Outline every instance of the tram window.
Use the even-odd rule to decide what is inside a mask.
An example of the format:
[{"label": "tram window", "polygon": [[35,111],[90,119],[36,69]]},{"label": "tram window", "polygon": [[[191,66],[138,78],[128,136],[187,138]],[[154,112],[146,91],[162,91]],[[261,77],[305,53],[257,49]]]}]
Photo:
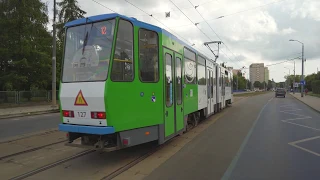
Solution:
[{"label": "tram window", "polygon": [[213,71],[213,86],[216,86],[217,82],[216,84],[216,71],[214,66]]},{"label": "tram window", "polygon": [[206,85],[205,70],[205,66],[198,64],[198,72],[197,70],[198,78],[198,84],[201,85]]},{"label": "tram window", "polygon": [[115,51],[113,61],[111,76],[111,80],[114,81],[133,81],[134,77],[133,58],[133,28],[132,24],[128,21],[122,20],[119,21],[119,26],[117,35]]},{"label": "tram window", "polygon": [[182,104],[182,71],[181,60],[178,56],[176,59],[176,65],[175,63],[176,69],[176,96],[177,104],[180,105]]},{"label": "tram window", "polygon": [[172,106],[173,102],[173,77],[172,72],[173,74],[172,67],[172,56],[170,54],[166,53],[165,57],[166,63],[166,94],[166,106],[168,107]]},{"label": "tram window", "polygon": [[195,53],[185,48],[184,49],[184,54],[185,72],[185,83],[190,84],[195,84],[197,83],[196,78],[196,74],[197,76],[196,70]]},{"label": "tram window", "polygon": [[144,29],[140,29],[139,32],[139,76],[141,81],[144,82],[158,82],[159,78],[159,70],[158,66],[159,62],[158,49],[159,51],[158,44],[158,34],[155,32],[148,30]]},{"label": "tram window", "polygon": [[198,56],[198,70],[197,68],[198,84],[201,85],[206,85],[205,70],[206,69],[205,66],[205,59],[200,56]]}]

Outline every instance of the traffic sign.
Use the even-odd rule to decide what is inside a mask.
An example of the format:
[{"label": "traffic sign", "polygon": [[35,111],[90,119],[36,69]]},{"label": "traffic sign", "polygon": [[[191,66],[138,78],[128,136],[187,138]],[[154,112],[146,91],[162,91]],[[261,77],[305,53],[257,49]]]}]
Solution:
[{"label": "traffic sign", "polygon": [[294,83],[293,87],[294,86],[295,87],[299,87],[299,83]]},{"label": "traffic sign", "polygon": [[301,85],[305,85],[305,81],[303,80],[301,80],[300,83]]}]

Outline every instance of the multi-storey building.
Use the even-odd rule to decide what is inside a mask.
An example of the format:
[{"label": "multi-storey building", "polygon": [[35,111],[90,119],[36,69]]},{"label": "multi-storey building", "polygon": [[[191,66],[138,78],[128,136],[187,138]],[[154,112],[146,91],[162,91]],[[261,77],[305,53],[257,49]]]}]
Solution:
[{"label": "multi-storey building", "polygon": [[252,81],[252,86],[256,80],[257,81],[261,82],[261,83],[265,81],[265,72],[264,63],[253,63],[252,65],[251,63],[249,70],[250,68],[250,74],[249,72],[250,78],[251,83]]}]

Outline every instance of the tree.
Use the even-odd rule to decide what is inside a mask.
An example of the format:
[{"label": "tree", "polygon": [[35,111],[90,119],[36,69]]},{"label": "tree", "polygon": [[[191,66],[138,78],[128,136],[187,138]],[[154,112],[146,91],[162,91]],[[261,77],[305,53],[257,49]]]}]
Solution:
[{"label": "tree", "polygon": [[51,82],[51,73],[50,75],[51,61],[52,37],[46,28],[48,21],[48,12],[46,4],[45,4],[39,0],[2,0],[0,3],[0,27],[6,27],[4,28],[0,28],[0,74],[1,90],[30,90],[31,88],[38,89],[46,89]]},{"label": "tree", "polygon": [[[63,1],[57,3],[59,11],[58,15],[57,32],[57,79],[60,79],[61,65],[63,57],[63,48],[64,42],[65,32],[63,27],[65,23],[81,18],[83,18],[86,13],[86,12],[81,9],[78,5],[78,1],[76,0],[61,0]],[[59,85],[59,83],[56,84]]]},{"label": "tree", "polygon": [[255,81],[254,84],[254,88],[260,88],[261,86],[261,82],[257,81]]},{"label": "tree", "polygon": [[81,18],[83,18],[86,13],[86,12],[81,9],[80,8],[77,0],[62,0],[62,1],[57,3],[59,10],[58,16],[57,31],[58,40],[61,42],[63,42],[64,38],[64,31],[63,27],[65,23]]},{"label": "tree", "polygon": [[273,88],[272,81],[270,80],[268,80],[267,89],[269,90]]}]

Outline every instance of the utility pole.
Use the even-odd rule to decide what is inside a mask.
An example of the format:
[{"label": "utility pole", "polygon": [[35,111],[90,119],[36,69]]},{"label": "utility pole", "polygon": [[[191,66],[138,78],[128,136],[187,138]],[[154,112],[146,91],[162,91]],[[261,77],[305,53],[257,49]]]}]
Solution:
[{"label": "utility pole", "polygon": [[301,89],[301,97],[303,97],[304,89],[304,82],[303,84],[304,80],[304,45],[302,42],[302,71],[301,82],[302,80]]},{"label": "utility pole", "polygon": [[295,94],[295,60],[294,62],[294,72],[293,85],[293,94]]},{"label": "utility pole", "polygon": [[52,63],[52,105],[55,106],[56,104],[56,0],[54,0],[54,9],[53,26],[53,46]]}]

